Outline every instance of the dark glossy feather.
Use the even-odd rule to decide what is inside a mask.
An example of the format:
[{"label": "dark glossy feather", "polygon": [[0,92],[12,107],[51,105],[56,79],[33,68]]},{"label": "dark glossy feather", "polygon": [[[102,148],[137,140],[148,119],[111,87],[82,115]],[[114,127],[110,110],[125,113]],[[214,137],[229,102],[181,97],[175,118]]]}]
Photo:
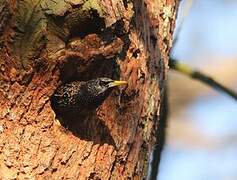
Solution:
[{"label": "dark glossy feather", "polygon": [[112,82],[112,80],[107,78],[97,78],[99,79],[94,79],[86,82],[76,81],[64,84],[58,87],[58,88],[55,92],[51,98],[51,105],[55,112],[60,115],[67,113],[72,113],[83,114],[86,112],[90,112],[90,111],[95,109],[103,103],[103,102],[109,95],[112,90],[113,89],[106,85],[108,85],[108,83]]}]

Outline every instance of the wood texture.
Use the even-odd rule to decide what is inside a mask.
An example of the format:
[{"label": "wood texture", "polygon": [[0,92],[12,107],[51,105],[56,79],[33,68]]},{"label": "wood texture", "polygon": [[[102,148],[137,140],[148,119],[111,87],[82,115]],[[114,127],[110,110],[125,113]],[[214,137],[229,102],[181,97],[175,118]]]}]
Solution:
[{"label": "wood texture", "polygon": [[[13,0],[0,2],[0,110],[0,177],[8,179],[22,179],[26,178],[37,179],[141,179],[146,177],[147,173],[148,159],[155,141],[155,136],[159,123],[161,98],[163,94],[168,67],[168,56],[171,45],[178,1],[172,0],[137,0],[133,1],[111,0],[67,1],[51,0]],[[50,97],[60,83],[71,80],[86,80],[103,76],[129,81],[128,87],[115,90],[97,111],[89,117],[73,117],[73,128],[62,127],[55,118],[55,114],[50,106]]]}]

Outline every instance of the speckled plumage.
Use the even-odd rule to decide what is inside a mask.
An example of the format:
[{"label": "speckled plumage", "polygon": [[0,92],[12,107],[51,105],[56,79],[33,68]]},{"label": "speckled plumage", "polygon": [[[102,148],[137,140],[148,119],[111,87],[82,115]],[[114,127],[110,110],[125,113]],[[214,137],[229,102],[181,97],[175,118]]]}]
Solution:
[{"label": "speckled plumage", "polygon": [[113,88],[113,86],[108,85],[114,81],[108,78],[98,78],[86,82],[78,81],[76,81],[64,84],[59,87],[58,88],[55,92],[51,98],[51,105],[54,110],[57,114],[61,114],[65,112],[75,112],[79,115],[89,111],[95,109],[102,104],[104,100],[108,97]]}]

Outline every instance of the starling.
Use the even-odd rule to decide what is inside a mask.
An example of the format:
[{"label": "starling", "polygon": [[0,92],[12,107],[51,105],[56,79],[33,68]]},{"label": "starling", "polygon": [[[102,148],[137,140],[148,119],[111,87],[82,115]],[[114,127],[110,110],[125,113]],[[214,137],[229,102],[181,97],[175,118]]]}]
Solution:
[{"label": "starling", "polygon": [[89,111],[94,110],[103,103],[103,101],[107,98],[114,87],[127,84],[127,82],[125,81],[118,81],[112,80],[108,78],[96,78],[98,79],[93,79],[85,82],[81,81],[75,81],[61,85],[55,92],[51,98],[51,105],[58,116],[63,115],[66,113],[73,114],[71,113],[76,113],[77,115],[84,114]]}]

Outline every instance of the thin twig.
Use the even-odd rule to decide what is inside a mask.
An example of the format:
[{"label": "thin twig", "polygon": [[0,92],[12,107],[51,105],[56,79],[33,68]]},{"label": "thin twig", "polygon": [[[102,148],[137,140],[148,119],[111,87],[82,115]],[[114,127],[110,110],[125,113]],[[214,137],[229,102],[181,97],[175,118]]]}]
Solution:
[{"label": "thin twig", "polygon": [[193,69],[189,66],[186,64],[180,62],[174,59],[170,58],[169,60],[169,64],[170,68],[181,73],[194,79],[196,79],[202,82],[215,89],[225,93],[234,99],[237,100],[237,93],[233,90],[229,88],[226,87],[212,78],[206,75],[199,71]]}]

